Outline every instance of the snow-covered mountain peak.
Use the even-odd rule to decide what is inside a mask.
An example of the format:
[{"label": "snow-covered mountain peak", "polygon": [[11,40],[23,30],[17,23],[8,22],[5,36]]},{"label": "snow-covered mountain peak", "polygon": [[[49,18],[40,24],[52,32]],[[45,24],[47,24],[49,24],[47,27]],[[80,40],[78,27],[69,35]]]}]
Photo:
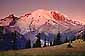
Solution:
[{"label": "snow-covered mountain peak", "polygon": [[[43,32],[44,28],[47,29],[46,31],[50,32],[48,31],[54,32],[58,30],[60,31],[64,31],[70,28],[72,29],[75,28],[75,27],[80,25],[80,23],[76,21],[74,21],[71,19],[70,19],[65,15],[64,14],[54,10],[48,10],[40,9],[36,10],[32,12],[26,14],[22,16],[21,15],[17,21],[16,19],[16,23],[13,19],[11,23],[13,24],[13,22],[16,24],[14,25],[20,29],[20,33],[23,34],[31,30],[31,31],[35,30],[39,30],[37,31],[42,30]],[[1,25],[4,25],[2,21],[1,20]],[[10,22],[8,21],[4,21],[6,22],[10,24]],[[50,29],[49,31],[47,30]]]},{"label": "snow-covered mountain peak", "polygon": [[[51,30],[58,29],[56,31],[58,30],[63,31],[67,29],[72,28],[75,26],[76,28],[77,25],[74,21],[70,19],[62,13],[58,12],[59,11],[49,10],[39,9],[37,10],[36,10],[30,13],[26,14],[22,17],[20,18],[16,24],[21,30],[21,33],[25,32],[24,33],[28,31],[30,31],[30,29],[33,30],[35,29],[40,30],[42,29],[43,32],[44,29],[45,28],[49,28],[51,27]],[[49,26],[50,27],[48,27],[48,26]],[[53,28],[54,28],[55,29],[53,29]],[[60,29],[59,30],[59,28],[60,28]],[[43,28],[43,27],[44,27],[44,28]]]}]

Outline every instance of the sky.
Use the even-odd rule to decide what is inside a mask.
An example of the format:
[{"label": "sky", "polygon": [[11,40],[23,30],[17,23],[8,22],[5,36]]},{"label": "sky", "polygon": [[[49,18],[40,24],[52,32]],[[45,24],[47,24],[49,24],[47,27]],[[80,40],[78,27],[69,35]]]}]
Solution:
[{"label": "sky", "polygon": [[14,15],[19,16],[24,15],[24,14],[29,12],[32,11],[39,9],[44,9],[51,10],[49,9],[60,11],[60,12],[65,14],[66,15],[70,18],[78,21],[78,20],[85,24],[85,0],[0,0],[0,18],[3,18],[9,15],[10,14],[16,14]]}]

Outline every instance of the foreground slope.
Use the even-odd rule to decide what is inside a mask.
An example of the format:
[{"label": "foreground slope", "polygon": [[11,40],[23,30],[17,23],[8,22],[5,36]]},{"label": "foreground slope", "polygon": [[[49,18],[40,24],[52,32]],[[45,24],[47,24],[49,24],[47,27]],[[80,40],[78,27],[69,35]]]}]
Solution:
[{"label": "foreground slope", "polygon": [[60,45],[48,47],[42,48],[38,48],[28,49],[20,50],[16,50],[12,51],[14,50],[0,52],[0,56],[3,56],[1,55],[6,56],[69,56],[67,55],[72,56],[85,56],[85,42],[83,41],[79,42],[79,40],[77,40],[72,43],[73,47],[74,48],[67,48],[67,44],[69,43],[67,43]]}]

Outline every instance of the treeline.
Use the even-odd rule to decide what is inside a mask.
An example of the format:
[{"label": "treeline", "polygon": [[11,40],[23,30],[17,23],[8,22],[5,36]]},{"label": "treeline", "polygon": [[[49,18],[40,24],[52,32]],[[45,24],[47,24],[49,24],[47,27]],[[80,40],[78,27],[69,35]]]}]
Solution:
[{"label": "treeline", "polygon": [[[20,34],[20,33],[15,30],[10,31],[6,32],[4,31],[4,27],[0,27],[0,50],[8,50],[13,49],[14,50],[26,48],[32,48],[31,45],[31,41],[29,38],[28,40],[24,38],[24,36]],[[77,39],[76,37],[70,40],[68,40],[67,36],[64,42],[61,41],[61,34],[59,31],[56,35],[56,37],[54,37],[54,41],[53,42],[46,39],[45,37],[44,42],[43,48],[44,47],[48,46],[47,44],[47,40],[50,45],[49,46],[53,46],[62,44],[68,42],[73,43],[71,42]],[[42,43],[41,45],[41,33],[39,33],[34,37],[37,37],[37,39],[35,43],[33,43],[33,48],[37,48],[41,47]],[[85,31],[83,31],[81,37],[82,40],[85,41]]]}]

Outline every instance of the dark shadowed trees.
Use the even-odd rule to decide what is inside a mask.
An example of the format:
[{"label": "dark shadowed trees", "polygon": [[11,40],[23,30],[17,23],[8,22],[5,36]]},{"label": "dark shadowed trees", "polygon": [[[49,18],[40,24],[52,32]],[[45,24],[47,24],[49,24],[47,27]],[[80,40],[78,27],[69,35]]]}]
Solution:
[{"label": "dark shadowed trees", "polygon": [[50,46],[53,46],[52,43],[53,42],[50,42]]},{"label": "dark shadowed trees", "polygon": [[16,42],[17,38],[16,37],[17,32],[16,31],[12,31],[14,32],[11,32],[11,36],[13,39],[13,49],[16,50],[17,49]]},{"label": "dark shadowed trees", "polygon": [[36,35],[37,39],[35,45],[35,47],[41,47],[40,35],[40,33],[39,33]]},{"label": "dark shadowed trees", "polygon": [[68,41],[67,36],[64,42],[67,43]]},{"label": "dark shadowed trees", "polygon": [[31,41],[29,40],[27,40],[25,47],[26,48],[31,48]]},{"label": "dark shadowed trees", "polygon": [[0,51],[2,47],[3,49],[3,43],[2,43],[4,38],[3,37],[3,27],[0,26]]},{"label": "dark shadowed trees", "polygon": [[42,47],[46,47],[46,37],[44,41],[44,46]]},{"label": "dark shadowed trees", "polygon": [[60,33],[59,31],[57,35],[54,39],[54,45],[58,45],[62,43],[60,39],[61,37]]},{"label": "dark shadowed trees", "polygon": [[82,34],[82,38],[84,42],[85,40],[85,29]]}]

